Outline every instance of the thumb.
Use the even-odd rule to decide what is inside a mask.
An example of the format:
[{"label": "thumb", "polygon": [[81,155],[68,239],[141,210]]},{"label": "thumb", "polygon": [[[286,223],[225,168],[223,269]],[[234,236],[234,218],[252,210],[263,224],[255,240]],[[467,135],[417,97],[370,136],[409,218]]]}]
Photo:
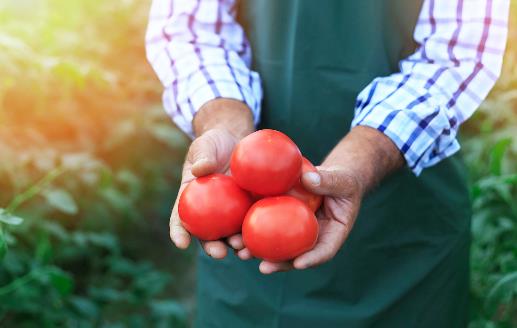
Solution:
[{"label": "thumb", "polygon": [[187,157],[190,163],[192,164],[191,169],[192,174],[197,177],[204,176],[215,172],[217,168],[217,157],[216,146],[212,138],[208,135],[202,135],[193,141],[189,149]]},{"label": "thumb", "polygon": [[355,191],[360,187],[357,179],[344,171],[342,168],[332,167],[324,168],[318,167],[318,172],[307,172],[302,175],[302,182],[305,188],[309,191],[316,194],[335,197],[344,196],[348,195]]}]

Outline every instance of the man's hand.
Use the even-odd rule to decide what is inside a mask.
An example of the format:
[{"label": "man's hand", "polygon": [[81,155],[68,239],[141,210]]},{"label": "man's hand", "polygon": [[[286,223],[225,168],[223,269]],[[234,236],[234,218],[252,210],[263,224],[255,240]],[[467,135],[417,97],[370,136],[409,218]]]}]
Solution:
[{"label": "man's hand", "polygon": [[319,265],[332,259],[339,250],[345,241],[353,226],[359,210],[363,192],[362,188],[357,178],[350,174],[345,168],[336,166],[330,167],[319,166],[318,173],[313,172],[305,174],[302,178],[302,182],[307,190],[324,196],[322,206],[316,215],[318,219],[319,227],[318,241],[313,249],[299,256],[291,262],[276,263],[264,261],[260,264],[260,271],[266,274],[278,271],[285,271],[293,268],[298,269],[303,269]]},{"label": "man's hand", "polygon": [[[214,173],[227,173],[229,169],[231,156],[233,149],[240,139],[253,131],[253,123],[250,111],[244,104],[235,100],[223,99],[217,99],[209,102],[202,107],[194,119],[194,130],[199,137],[194,140],[189,149],[183,169],[181,185],[170,218],[170,238],[177,247],[181,249],[187,248],[191,241],[191,236],[182,225],[178,212],[178,204],[181,194],[189,182],[198,177]],[[227,252],[227,244],[238,251],[244,248],[241,235],[239,234],[220,241],[201,241],[203,248],[207,254],[217,259],[225,258]]]},{"label": "man's hand", "polygon": [[[324,196],[322,207],[317,214],[320,229],[317,243],[313,249],[299,256],[292,261],[277,263],[262,261],[259,267],[260,271],[265,274],[293,269],[304,269],[316,266],[331,260],[343,245],[354,225],[364,194],[378,183],[385,176],[405,164],[403,158],[399,151],[389,138],[374,129],[359,126],[353,129],[333,150],[318,168],[318,172],[307,172],[302,177],[302,182],[307,190]],[[245,248],[238,252],[247,256],[239,256],[244,259],[251,257],[248,250]]]}]

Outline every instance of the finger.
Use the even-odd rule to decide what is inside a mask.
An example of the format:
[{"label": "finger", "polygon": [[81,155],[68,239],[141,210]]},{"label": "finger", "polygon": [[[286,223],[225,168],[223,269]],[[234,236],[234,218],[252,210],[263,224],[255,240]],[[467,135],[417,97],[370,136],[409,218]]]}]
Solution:
[{"label": "finger", "polygon": [[223,259],[227,254],[227,247],[225,243],[221,241],[201,241],[201,244],[206,253],[210,256],[216,259]]},{"label": "finger", "polygon": [[248,260],[253,258],[253,256],[250,251],[246,248],[243,248],[237,252],[237,256],[242,260]]},{"label": "finger", "polygon": [[231,236],[228,238],[227,237],[227,241],[230,246],[231,247],[236,250],[240,250],[244,248],[244,244],[243,241],[242,236],[241,234],[238,234]]},{"label": "finger", "polygon": [[185,249],[189,246],[191,239],[190,235],[185,229],[182,225],[177,214],[173,213],[170,220],[170,237],[175,246],[181,249]]},{"label": "finger", "polygon": [[[187,230],[183,226],[180,219],[178,212],[178,203],[179,195],[172,210],[169,222],[170,234],[170,238],[175,245],[177,247],[181,249],[187,249],[191,241],[191,237]],[[180,188],[179,194],[181,194],[182,188]]]},{"label": "finger", "polygon": [[318,168],[318,172],[307,172],[302,175],[302,183],[307,190],[316,194],[336,197],[348,195],[352,192],[357,191],[360,186],[357,178],[345,173],[342,169],[329,167],[331,168]]},{"label": "finger", "polygon": [[292,269],[293,269],[293,267],[292,263],[288,262],[276,262],[262,261],[259,266],[259,271],[264,274],[270,274],[275,272],[288,271]]},{"label": "finger", "polygon": [[192,164],[191,171],[194,176],[198,177],[210,174],[215,172],[217,168],[217,153],[215,144],[210,136],[204,136],[204,135],[194,140],[190,147],[188,154],[188,159]]},{"label": "finger", "polygon": [[318,237],[318,241],[313,249],[297,257],[293,262],[293,266],[297,269],[304,269],[322,264],[332,259],[342,246],[348,235],[349,229],[342,223],[331,219],[326,226],[324,231],[320,231],[320,235]]}]

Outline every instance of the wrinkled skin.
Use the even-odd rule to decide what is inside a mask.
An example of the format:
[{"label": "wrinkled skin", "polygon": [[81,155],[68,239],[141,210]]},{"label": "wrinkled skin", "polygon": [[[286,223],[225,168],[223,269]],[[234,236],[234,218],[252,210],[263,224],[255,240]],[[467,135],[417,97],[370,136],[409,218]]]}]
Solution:
[{"label": "wrinkled skin", "polygon": [[[264,274],[295,269],[303,269],[316,266],[332,259],[337,252],[343,245],[354,224],[363,196],[386,176],[404,165],[404,158],[394,143],[382,133],[369,127],[358,126],[353,128],[332,150],[316,172],[307,172],[302,175],[302,183],[307,190],[323,197],[323,204],[317,214],[319,225],[319,236],[314,248],[291,261],[276,263],[262,261],[258,269]],[[238,141],[253,131],[253,121],[249,109],[242,102],[226,99],[216,99],[209,102],[203,106],[194,119],[193,128],[199,137],[192,143],[184,166],[180,194],[188,182],[197,177],[215,173],[227,173],[232,151]],[[234,249],[239,258],[246,260],[252,257],[250,252],[244,247],[241,234],[237,234],[223,240],[202,242],[203,249],[215,259],[225,258],[228,245]],[[178,214],[177,200],[170,218],[170,235],[173,242],[178,248],[185,249],[190,245],[191,237],[181,224]]]}]

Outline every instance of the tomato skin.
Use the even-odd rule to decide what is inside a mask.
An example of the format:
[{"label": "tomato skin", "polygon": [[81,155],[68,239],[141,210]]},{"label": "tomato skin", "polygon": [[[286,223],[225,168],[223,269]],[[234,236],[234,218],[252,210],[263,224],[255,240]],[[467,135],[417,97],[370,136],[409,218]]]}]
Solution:
[{"label": "tomato skin", "polygon": [[183,226],[193,235],[203,240],[215,240],[235,234],[240,232],[243,220],[247,211],[252,203],[250,195],[236,184],[232,177],[221,174],[212,174],[192,180],[184,190],[180,197],[178,210]]},{"label": "tomato skin", "polygon": [[242,233],[244,244],[249,250],[253,256],[274,262],[286,261],[292,259],[313,248],[317,240],[319,230],[319,226],[316,217],[309,207],[299,200],[290,196],[279,196],[265,198],[255,203],[249,210],[245,218],[242,229]]},{"label": "tomato skin", "polygon": [[[302,183],[300,178],[293,187],[286,194],[294,197],[300,200],[306,204],[314,213],[318,210],[321,205],[322,201],[322,196],[320,195],[314,194],[305,189]],[[303,156],[302,170],[302,174],[309,172],[317,172],[317,170],[311,162]]]},{"label": "tomato skin", "polygon": [[281,195],[288,191],[296,182],[299,179],[302,165],[302,156],[296,144],[287,136],[279,131],[268,129],[264,129],[255,132],[247,136],[240,141],[235,148],[231,160],[231,173],[237,183],[240,187],[253,193],[265,196]]}]

